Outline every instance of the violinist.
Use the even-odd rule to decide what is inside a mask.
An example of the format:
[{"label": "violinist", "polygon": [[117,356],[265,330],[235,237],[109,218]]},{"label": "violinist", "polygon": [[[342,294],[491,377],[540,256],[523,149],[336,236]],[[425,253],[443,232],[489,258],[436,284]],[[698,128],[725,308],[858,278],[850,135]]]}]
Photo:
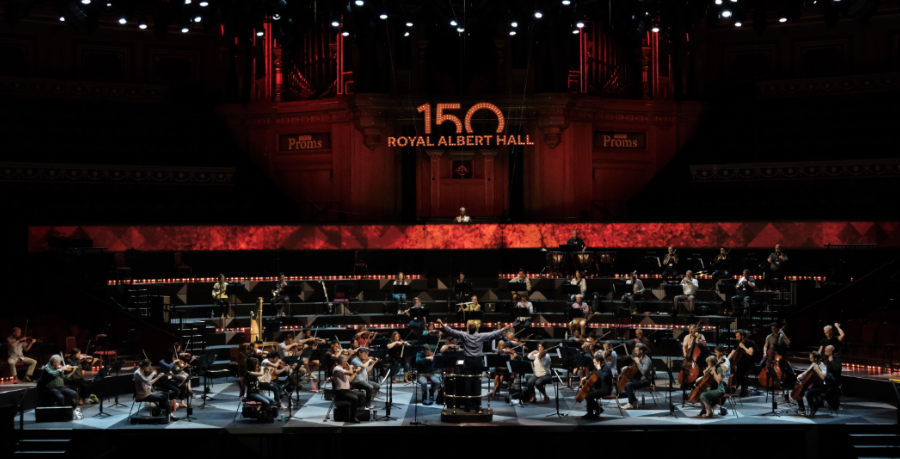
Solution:
[{"label": "violinist", "polygon": [[294,356],[297,352],[300,347],[300,343],[295,343],[292,334],[288,334],[283,342],[278,344],[278,353],[280,358],[284,358]]},{"label": "violinist", "polygon": [[[798,376],[798,385],[808,371],[814,371],[816,374],[812,376],[809,388],[806,393],[805,396],[810,405],[810,416],[815,415],[820,406],[818,402],[818,397],[824,394],[826,390],[825,386],[825,382],[828,372],[826,364],[821,361],[820,355],[816,350],[809,354],[809,359],[811,363],[809,368]],[[802,396],[797,400],[798,404],[797,415],[806,416],[805,405]]]},{"label": "violinist", "polygon": [[735,376],[735,390],[740,387],[739,397],[747,397],[749,388],[749,375],[755,366],[755,360],[760,353],[758,346],[753,340],[749,339],[747,330],[737,330],[735,334],[735,340],[739,346],[729,354],[728,360],[732,362],[736,355],[741,351],[741,355],[740,359],[733,363],[736,365]]},{"label": "violinist", "polygon": [[[326,359],[326,372],[330,374],[333,372],[335,366],[340,363],[340,358],[344,351],[342,351],[339,341],[332,341],[329,350],[325,353]],[[353,351],[347,351],[348,353]]]},{"label": "violinist", "polygon": [[38,384],[39,390],[45,391],[49,396],[56,400],[59,406],[70,406],[80,412],[77,407],[77,395],[75,391],[66,387],[64,371],[69,369],[64,365],[62,357],[58,355],[52,355],[49,361],[42,369],[42,374]]},{"label": "violinist", "polygon": [[408,342],[401,340],[400,333],[395,331],[391,335],[390,340],[387,346],[389,360],[388,360],[391,376],[395,382],[404,382],[404,378],[397,379],[401,370],[405,373],[408,368],[407,362],[410,356],[404,352],[404,347],[411,346]]},{"label": "violinist", "polygon": [[260,361],[255,358],[247,360],[247,371],[243,376],[246,383],[246,398],[261,404],[264,411],[268,409],[272,405],[276,403],[275,400],[261,392],[261,386],[259,378],[263,377],[265,373],[260,367]]},{"label": "violinist", "polygon": [[456,339],[452,337],[448,337],[446,343],[441,347],[440,352],[442,353],[450,351],[458,351],[462,349],[456,344]]},{"label": "violinist", "polygon": [[543,399],[540,403],[549,403],[549,398],[544,387],[552,381],[550,356],[547,354],[543,343],[538,343],[537,349],[528,354],[528,359],[533,361],[533,374],[529,378],[525,386],[525,394],[531,394],[531,403],[535,403],[535,399],[536,393],[534,393],[535,387],[543,395]]},{"label": "violinist", "polygon": [[632,313],[636,313],[636,301],[643,299],[643,294],[644,286],[642,281],[637,278],[637,271],[635,270],[630,274],[629,278],[626,282],[626,285],[632,285],[632,291],[622,296],[622,301],[628,304],[628,308]]},{"label": "violinist", "polygon": [[231,318],[231,313],[228,300],[227,287],[227,282],[223,273],[218,276],[218,281],[213,285],[212,296],[214,300],[214,304],[220,308],[220,315],[225,318]]},{"label": "violinist", "polygon": [[[830,361],[834,362],[834,369],[833,376],[837,381],[840,377],[842,364],[840,350],[845,336],[844,332],[841,328],[839,323],[835,323],[833,327],[827,324],[824,328],[824,332],[825,338],[821,340],[818,352],[822,355],[827,355],[826,348],[830,345],[832,348],[831,358]],[[836,337],[834,330],[837,330],[838,334]]]},{"label": "violinist", "polygon": [[[506,366],[501,366],[499,367],[495,367],[492,372],[494,377],[494,388],[490,395],[493,397],[497,397],[500,389],[505,378],[510,377],[510,372]],[[505,341],[502,340],[498,342],[495,353],[499,355],[508,355],[510,359],[515,359],[517,355],[514,350],[508,347]]]},{"label": "violinist", "polygon": [[160,373],[166,376],[158,383],[161,388],[171,393],[175,394],[175,400],[180,400],[179,406],[186,408],[187,404],[184,401],[188,395],[190,389],[189,384],[180,384],[174,377],[180,369],[187,366],[186,363],[177,358],[173,350],[169,350],[166,357],[159,362],[158,367]]},{"label": "violinist", "polygon": [[[635,346],[631,359],[634,364],[638,366],[639,375],[636,375],[627,383],[625,388],[628,399],[628,403],[621,408],[626,409],[634,409],[638,408],[638,402],[634,392],[651,384],[650,377],[650,370],[652,363],[651,359],[646,354],[646,350],[643,345],[639,344]],[[623,372],[629,369],[624,367],[620,370]]]},{"label": "violinist", "polygon": [[282,392],[282,387],[276,383],[278,375],[292,368],[280,361],[278,352],[272,351],[267,356],[261,363],[262,376],[259,376],[259,389],[268,390],[272,392],[275,403],[278,404],[280,409],[284,409],[287,407],[281,402]]},{"label": "violinist", "polygon": [[374,333],[369,332],[365,324],[363,324],[361,329],[354,335],[354,339],[358,342],[361,347],[369,347],[370,343],[378,333]]},{"label": "violinist", "polygon": [[361,347],[356,354],[349,361],[349,365],[357,369],[356,375],[351,382],[351,387],[365,392],[366,396],[361,405],[369,409],[373,408],[372,402],[375,394],[379,392],[381,387],[379,383],[374,381],[369,381],[369,373],[379,359],[369,358],[369,349],[365,347]]},{"label": "violinist", "polygon": [[763,352],[763,357],[766,358],[771,352],[782,356],[787,356],[789,350],[790,340],[784,332],[782,327],[777,323],[770,324],[771,333],[766,337]]},{"label": "violinist", "polygon": [[193,366],[198,357],[192,355],[192,354],[185,352],[180,342],[176,342],[173,346],[176,350],[178,357],[189,365]]},{"label": "violinist", "polygon": [[[472,295],[470,303],[464,305],[460,305],[459,312],[474,311],[481,311],[481,306],[478,302],[478,298],[476,295]],[[475,324],[477,331],[481,326],[481,320],[467,320],[467,329],[469,323]]]},{"label": "violinist", "polygon": [[[433,354],[431,349],[428,345],[424,345],[421,351],[417,353],[416,360],[418,376],[418,381],[422,398],[423,405],[432,405],[434,402],[434,395],[440,387],[442,383],[442,379],[440,374],[434,373],[433,366]],[[430,378],[433,387],[429,390],[427,384]]]},{"label": "violinist", "polygon": [[154,371],[149,360],[144,360],[139,363],[139,368],[134,372],[133,381],[135,386],[134,397],[137,402],[152,403],[156,403],[158,407],[166,412],[172,420],[178,420],[176,416],[171,416],[171,412],[175,410],[175,400],[170,404],[170,397],[168,393],[155,393],[152,386],[166,375]]},{"label": "violinist", "polygon": [[300,342],[302,345],[303,349],[300,355],[301,361],[308,373],[311,383],[311,392],[317,392],[317,377],[314,373],[319,370],[320,362],[317,360],[310,360],[313,352],[317,348],[319,343],[324,341],[324,339],[313,337],[311,330],[307,329],[306,328],[304,337]]},{"label": "violinist", "polygon": [[23,362],[27,368],[25,377],[23,379],[27,382],[34,382],[31,378],[38,361],[25,356],[24,353],[30,351],[37,339],[24,337],[20,327],[14,327],[12,330],[12,335],[7,338],[8,358],[7,360],[13,380],[13,384],[18,384],[18,380],[16,366],[16,362]]},{"label": "violinist", "polygon": [[65,376],[65,383],[76,388],[78,395],[78,404],[83,406],[85,398],[89,403],[93,400],[96,404],[100,401],[95,395],[91,393],[93,386],[92,382],[85,380],[83,374],[83,361],[79,358],[81,349],[73,348],[66,362],[70,369],[69,373]]},{"label": "violinist", "polygon": [[[409,329],[414,332],[416,336],[420,335],[423,333],[425,325],[425,321],[424,317],[420,316],[418,317],[412,318],[408,324]],[[425,309],[424,308],[419,298],[415,296],[413,306],[403,312],[404,315],[411,316],[410,310],[414,309],[419,310]]]},{"label": "violinist", "polygon": [[589,304],[583,301],[583,295],[575,295],[575,301],[572,305],[572,308],[582,311],[580,312],[581,317],[575,317],[569,324],[570,331],[574,336],[575,328],[576,326],[580,328],[581,336],[586,335],[586,318],[590,312],[590,308]]},{"label": "violinist", "polygon": [[357,423],[361,422],[356,418],[358,407],[362,406],[359,394],[351,390],[350,381],[356,377],[357,369],[349,365],[346,356],[341,356],[339,363],[335,365],[331,373],[332,384],[334,389],[333,396],[333,400],[337,401],[341,400],[346,401],[350,404],[350,423]]},{"label": "violinist", "polygon": [[[591,372],[596,373],[599,378],[585,398],[587,406],[587,414],[582,417],[585,419],[598,419],[604,410],[597,400],[612,393],[612,381],[613,377],[612,364],[612,356],[606,351],[594,354],[593,359],[594,370]],[[587,378],[581,378],[582,386]]]},{"label": "violinist", "polygon": [[714,416],[713,407],[720,403],[722,395],[725,393],[725,387],[726,379],[724,365],[720,364],[719,357],[712,355],[706,358],[707,367],[704,374],[713,373],[714,380],[714,384],[711,385],[699,396],[703,407],[699,415],[701,417],[711,418]]},{"label": "violinist", "polygon": [[690,325],[688,328],[688,332],[683,341],[683,358],[689,358],[693,345],[700,346],[702,350],[708,344],[703,334],[698,331],[698,325]]},{"label": "violinist", "polygon": [[[586,282],[583,275],[582,271],[576,270],[574,278],[570,282],[571,285],[578,285],[580,289],[580,293],[583,298],[586,292]],[[570,296],[570,301],[575,301],[577,293]]]},{"label": "violinist", "polygon": [[276,283],[275,288],[272,292],[273,296],[271,303],[272,307],[276,310],[276,318],[284,317],[284,310],[286,307],[290,314],[290,307],[291,303],[289,295],[284,292],[284,288],[288,286],[285,275],[283,272],[279,274],[278,280]]},{"label": "violinist", "polygon": [[614,350],[615,346],[615,343],[610,341],[606,341],[602,342],[603,350],[605,356],[609,357],[610,362],[610,369],[614,377],[618,377],[618,370],[617,361],[618,357],[616,351]]}]

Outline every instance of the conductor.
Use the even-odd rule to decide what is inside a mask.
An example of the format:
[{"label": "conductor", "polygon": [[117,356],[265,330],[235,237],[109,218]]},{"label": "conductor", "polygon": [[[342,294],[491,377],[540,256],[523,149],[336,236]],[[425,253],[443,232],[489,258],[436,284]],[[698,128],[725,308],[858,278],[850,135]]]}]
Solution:
[{"label": "conductor", "polygon": [[[515,324],[507,325],[503,328],[489,333],[477,333],[478,327],[473,321],[468,323],[466,333],[453,329],[443,324],[439,318],[436,323],[449,335],[457,339],[465,355],[464,367],[468,374],[479,374],[484,370],[483,359],[483,342],[501,338],[506,330],[512,328]],[[466,377],[464,383],[466,399],[465,411],[470,412],[474,404],[477,413],[482,414],[480,394],[481,390],[481,382],[479,377]]]}]

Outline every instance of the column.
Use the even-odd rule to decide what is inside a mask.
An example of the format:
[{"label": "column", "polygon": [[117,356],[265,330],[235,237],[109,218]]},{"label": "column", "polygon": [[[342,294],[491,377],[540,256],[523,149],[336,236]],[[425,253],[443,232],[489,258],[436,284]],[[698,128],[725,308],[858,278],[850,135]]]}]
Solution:
[{"label": "column", "polygon": [[426,150],[426,152],[430,158],[431,162],[431,216],[433,217],[438,215],[440,211],[440,159],[443,153],[443,150]]}]

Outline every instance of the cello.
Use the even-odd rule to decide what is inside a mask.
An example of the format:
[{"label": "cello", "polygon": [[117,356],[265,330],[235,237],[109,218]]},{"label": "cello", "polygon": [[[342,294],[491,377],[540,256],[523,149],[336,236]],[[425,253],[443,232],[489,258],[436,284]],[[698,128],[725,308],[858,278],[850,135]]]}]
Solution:
[{"label": "cello", "polygon": [[617,390],[620,392],[624,391],[628,382],[639,372],[639,370],[637,362],[632,362],[631,366],[626,370],[620,374],[619,379],[617,383]]},{"label": "cello", "polygon": [[575,398],[576,403],[580,403],[586,398],[588,393],[592,390],[593,386],[599,381],[599,377],[596,372],[592,372],[590,376],[584,381],[578,393]]},{"label": "cello", "polygon": [[692,341],[692,345],[683,361],[682,368],[679,373],[678,378],[678,383],[683,385],[692,383],[697,380],[700,374],[700,369],[697,363],[697,359],[699,359],[702,351],[694,339]]},{"label": "cello", "polygon": [[711,372],[710,369],[705,370],[703,378],[696,384],[689,397],[688,403],[695,404],[699,402],[700,395],[708,389],[715,381],[715,369],[719,367],[722,363],[720,359],[713,368]]},{"label": "cello", "polygon": [[790,397],[795,400],[799,401],[804,395],[807,390],[812,383],[813,376],[818,376],[815,370],[809,369],[804,372],[795,384],[791,392]]}]

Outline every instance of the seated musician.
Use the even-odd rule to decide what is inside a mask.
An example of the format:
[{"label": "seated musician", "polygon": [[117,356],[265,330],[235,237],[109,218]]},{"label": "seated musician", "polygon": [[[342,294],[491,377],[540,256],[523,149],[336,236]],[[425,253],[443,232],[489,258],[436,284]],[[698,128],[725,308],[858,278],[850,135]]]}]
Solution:
[{"label": "seated musician", "polygon": [[243,375],[246,386],[246,398],[252,401],[260,403],[264,411],[277,402],[275,400],[261,392],[260,378],[264,377],[264,372],[260,366],[260,361],[255,358],[247,360],[247,372]]},{"label": "seated musician", "polygon": [[263,375],[259,377],[259,387],[264,390],[268,390],[272,392],[274,401],[278,404],[280,409],[286,409],[286,406],[281,402],[282,394],[282,387],[277,382],[277,376],[291,368],[285,364],[280,360],[278,352],[273,351],[268,354],[266,359],[262,360],[261,367]]},{"label": "seated musician", "polygon": [[[826,389],[825,381],[828,374],[827,365],[821,359],[820,355],[816,350],[809,354],[809,359],[811,363],[808,369],[796,377],[799,385],[807,371],[814,371],[816,374],[811,377],[809,389],[806,392],[805,397],[810,405],[810,416],[815,415],[820,406],[818,398],[825,393]],[[797,414],[803,416],[807,415],[804,402],[801,396],[798,401],[798,407]]]},{"label": "seated musician", "polygon": [[[424,332],[425,324],[425,318],[421,316],[410,319],[408,326],[412,332],[413,331],[416,336],[420,335]],[[425,309],[418,297],[415,297],[413,306],[403,312],[403,314],[411,317],[410,310],[414,309],[418,310]]]},{"label": "seated musician", "polygon": [[[580,270],[576,270],[574,278],[570,282],[571,285],[578,285],[580,289],[580,293],[583,299],[586,292],[586,281],[583,276],[582,272]],[[576,295],[578,294],[571,294],[570,297],[570,301],[575,301]]]},{"label": "seated musician", "polygon": [[287,281],[284,273],[283,272],[279,274],[278,280],[275,285],[275,289],[272,291],[273,295],[271,302],[272,307],[276,312],[276,318],[284,317],[284,313],[285,307],[290,313],[290,307],[291,303],[290,299],[290,295],[284,292],[285,287],[287,287]]},{"label": "seated musician", "polygon": [[47,363],[42,369],[42,373],[37,385],[40,391],[54,400],[58,406],[69,406],[77,410],[77,396],[75,391],[65,386],[65,371],[69,369],[64,365],[62,357],[58,355],[52,355]]},{"label": "seated musician", "polygon": [[679,257],[676,253],[674,246],[669,246],[665,255],[662,261],[663,269],[661,273],[662,278],[666,281],[676,278],[680,275],[678,269]]},{"label": "seated musician", "polygon": [[652,351],[649,339],[645,337],[643,329],[639,328],[635,330],[635,337],[633,340],[634,345],[640,344],[644,345],[644,350],[647,355],[652,357]]},{"label": "seated musician", "polygon": [[581,317],[575,317],[569,324],[570,331],[574,336],[575,326],[579,327],[582,336],[586,336],[586,329],[587,317],[590,313],[590,305],[583,301],[583,295],[575,295],[575,301],[572,305],[572,308],[581,310]]},{"label": "seated musician", "polygon": [[731,377],[732,372],[731,363],[727,356],[727,349],[721,345],[717,345],[714,349],[714,355],[724,371],[723,384],[727,385]]},{"label": "seated musician", "polygon": [[683,294],[675,296],[674,301],[673,317],[677,312],[680,303],[684,302],[687,311],[693,316],[693,314],[695,295],[700,287],[697,279],[693,278],[693,272],[689,269],[680,283],[683,289]]},{"label": "seated musician", "polygon": [[373,401],[375,394],[379,392],[381,387],[378,382],[369,380],[369,373],[379,359],[369,359],[369,349],[365,347],[361,347],[356,355],[349,360],[349,365],[357,369],[356,375],[351,382],[351,387],[355,389],[364,391],[366,394],[361,406],[368,408],[373,408]]},{"label": "seated musician", "polygon": [[732,361],[740,349],[742,352],[741,358],[735,363],[736,367],[735,372],[735,380],[734,384],[736,393],[739,386],[740,388],[739,397],[747,397],[749,388],[749,374],[755,367],[755,362],[760,352],[757,344],[748,337],[748,332],[744,330],[737,330],[735,334],[735,340],[739,346],[730,353],[728,359]]},{"label": "seated musician", "polygon": [[404,347],[410,346],[409,343],[401,339],[400,333],[395,331],[391,335],[390,340],[387,346],[388,352],[388,360],[391,376],[395,382],[404,383],[403,373],[410,368],[408,364],[410,356],[408,351],[404,351]]},{"label": "seated musician", "polygon": [[690,325],[688,328],[688,334],[685,335],[683,342],[683,357],[688,359],[692,346],[696,345],[701,347],[701,355],[704,353],[707,342],[703,334],[698,331],[698,325]]},{"label": "seated musician", "polygon": [[78,400],[78,404],[83,406],[85,398],[89,402],[100,403],[96,395],[92,394],[93,383],[84,379],[83,370],[84,361],[78,357],[82,355],[80,349],[73,348],[66,362],[70,369],[65,376],[65,384],[77,388]]},{"label": "seated musician", "polygon": [[528,354],[528,359],[533,361],[534,371],[526,383],[525,388],[525,394],[531,394],[530,402],[535,403],[536,392],[534,392],[535,388],[543,395],[543,400],[537,403],[549,403],[549,397],[546,392],[545,386],[552,381],[550,356],[546,353],[544,345],[538,342],[538,348]]},{"label": "seated musician", "polygon": [[726,379],[724,365],[717,364],[719,359],[714,355],[710,355],[706,360],[707,367],[704,373],[713,373],[714,381],[700,396],[700,400],[703,407],[698,416],[710,418],[714,417],[713,407],[719,403],[725,392]]},{"label": "seated musician", "polygon": [[331,374],[335,366],[340,363],[340,358],[342,354],[342,350],[339,341],[332,341],[330,345],[329,349],[325,354],[325,366],[327,374]]},{"label": "seated musician", "polygon": [[731,257],[725,247],[720,247],[720,251],[711,263],[711,267],[713,270],[711,274],[711,279],[714,281],[717,289],[721,280],[729,278],[731,266]]},{"label": "seated musician", "polygon": [[[465,272],[460,272],[458,277],[455,282],[455,285],[464,285],[463,290],[457,293],[457,302],[460,303],[464,302],[467,297],[470,296],[471,284],[466,279]],[[456,287],[454,285],[454,291],[456,291]]]},{"label": "seated musician", "polygon": [[278,353],[280,358],[285,358],[290,357],[295,355],[302,344],[295,342],[292,334],[287,334],[285,340],[281,343],[278,344]]},{"label": "seated musician", "polygon": [[617,363],[618,357],[616,351],[614,350],[615,346],[615,343],[611,341],[603,341],[602,344],[603,351],[605,356],[609,357],[610,361],[611,368],[610,369],[614,377],[618,377],[618,368]]},{"label": "seated musician", "polygon": [[136,402],[154,403],[168,414],[170,419],[178,421],[177,417],[171,415],[171,412],[175,410],[175,400],[170,400],[169,393],[158,393],[154,391],[153,385],[167,375],[154,371],[149,360],[144,360],[139,363],[139,368],[135,371],[133,379],[135,386],[134,398]]},{"label": "seated musician", "polygon": [[[835,380],[840,380],[842,366],[841,353],[840,355],[841,344],[845,337],[845,333],[841,328],[839,323],[835,323],[833,327],[830,325],[826,325],[823,330],[825,338],[820,341],[820,345],[818,351],[822,356],[831,356],[828,360],[834,362],[834,372],[829,368],[829,374],[832,374]],[[828,346],[832,346],[832,350],[830,354],[826,350]],[[839,334],[835,337],[835,328]]]},{"label": "seated musician", "polygon": [[29,338],[24,336],[21,328],[13,327],[11,335],[7,338],[8,360],[9,367],[14,384],[18,384],[19,380],[17,374],[16,363],[22,362],[26,365],[27,371],[23,379],[25,382],[33,382],[31,378],[38,361],[25,356],[24,353],[29,351],[36,342],[36,338]]},{"label": "seated musician", "polygon": [[358,342],[361,347],[369,347],[371,342],[378,333],[372,333],[368,331],[367,327],[364,323],[361,329],[355,334],[353,338]]},{"label": "seated musician", "polygon": [[442,353],[450,351],[459,351],[460,349],[459,345],[457,344],[456,339],[452,337],[448,337],[444,345],[441,347],[440,352]]},{"label": "seated musician", "polygon": [[[433,370],[433,353],[431,349],[428,345],[423,345],[421,351],[417,353],[416,360],[418,376],[419,391],[421,394],[423,405],[432,405],[434,402],[434,395],[440,387],[442,382],[441,375]],[[428,381],[431,380],[432,386],[430,390],[428,388]]]},{"label": "seated musician", "polygon": [[834,346],[830,345],[824,347],[824,351],[821,355],[823,361],[826,365],[828,370],[828,375],[830,375],[835,382],[835,384],[840,384],[840,379],[842,364]]},{"label": "seated musician", "polygon": [[178,359],[173,350],[169,350],[165,358],[158,363],[159,372],[166,376],[159,382],[159,386],[168,392],[174,394],[174,399],[180,400],[180,407],[188,407],[184,400],[188,397],[189,391],[189,384],[174,378],[178,370],[186,366],[185,362]]},{"label": "seated musician", "polygon": [[406,293],[394,292],[394,286],[401,285],[410,285],[408,280],[403,272],[399,272],[391,287],[392,292],[392,296],[396,303],[398,315],[402,309],[402,305],[406,302]]},{"label": "seated musician", "polygon": [[183,347],[180,342],[175,342],[173,346],[175,348],[177,355],[179,359],[185,362],[189,365],[193,366],[199,358],[189,353],[184,351]]},{"label": "seated musician", "polygon": [[[597,400],[612,393],[612,384],[613,376],[611,355],[605,352],[597,352],[593,357],[594,370],[591,372],[597,375],[597,380],[587,394],[585,398],[587,406],[587,414],[582,417],[585,419],[598,419],[604,410]],[[582,379],[582,386],[590,375]]]},{"label": "seated musician", "polygon": [[318,346],[320,342],[324,342],[324,339],[313,337],[311,329],[305,329],[303,338],[299,342],[302,346],[302,351],[300,354],[301,362],[305,367],[308,373],[311,384],[311,392],[317,392],[317,377],[315,373],[319,369],[320,365],[319,360],[310,360],[313,352]]},{"label": "seated musician", "polygon": [[463,206],[459,210],[460,214],[454,219],[458,223],[469,223],[471,220],[470,216],[466,215],[466,210]]},{"label": "seated musician", "polygon": [[515,307],[520,308],[525,308],[528,312],[528,316],[523,316],[515,318],[519,323],[519,329],[524,328],[530,327],[531,323],[531,318],[534,313],[534,309],[533,305],[529,300],[529,295],[526,293],[520,296],[520,300]]},{"label": "seated musician", "polygon": [[651,384],[650,375],[650,371],[652,363],[651,359],[646,355],[646,351],[643,345],[636,345],[633,352],[629,366],[622,367],[620,371],[624,372],[628,370],[632,362],[638,366],[638,373],[627,382],[625,388],[628,399],[628,403],[621,408],[625,409],[634,409],[638,408],[638,401],[634,392]]},{"label": "seated musician", "polygon": [[218,276],[218,281],[213,285],[212,295],[215,305],[219,307],[220,315],[224,318],[231,318],[230,306],[228,300],[228,296],[226,292],[227,282],[223,273]]},{"label": "seated musician", "polygon": [[[476,295],[472,295],[470,304],[462,305],[459,308],[459,312],[474,311],[481,311],[481,306],[478,302],[478,298]],[[474,323],[476,327],[476,330],[480,329],[482,322],[480,319],[467,320],[467,329],[469,323]]]},{"label": "seated musician", "polygon": [[751,278],[749,270],[745,269],[742,274],[742,276],[735,285],[736,295],[731,298],[732,307],[735,312],[744,311],[749,308],[751,296],[756,287],[755,281]]},{"label": "seated musician", "polygon": [[637,271],[635,270],[630,274],[629,278],[626,282],[626,285],[632,285],[632,292],[624,294],[621,300],[627,304],[629,309],[632,313],[636,313],[636,301],[643,299],[644,286],[642,281],[637,278]]},{"label": "seated musician", "polygon": [[354,379],[357,373],[357,369],[349,365],[347,357],[343,356],[338,364],[335,365],[331,373],[332,383],[334,389],[333,394],[333,400],[338,401],[347,401],[350,405],[350,412],[351,416],[349,420],[350,423],[357,423],[361,422],[355,417],[358,409],[362,404],[361,395],[355,391],[351,390],[350,381]]},{"label": "seated musician", "polygon": [[78,359],[81,363],[81,367],[90,369],[102,365],[101,359],[96,358],[88,354],[82,353],[79,349],[77,354],[70,354],[67,360],[70,359]]},{"label": "seated musician", "polygon": [[[524,284],[524,291],[529,294],[532,288],[530,280],[526,277],[524,269],[519,269],[517,276],[510,280],[509,283]],[[520,300],[518,292],[512,292],[512,297],[513,303],[516,303]],[[518,286],[519,288],[523,287],[522,285],[513,285],[509,287],[514,287]]]},{"label": "seated musician", "polygon": [[[492,372],[494,377],[494,387],[491,393],[491,397],[497,397],[500,389],[504,380],[510,376],[509,367],[503,366],[493,368]],[[506,342],[502,340],[498,342],[495,353],[499,355],[508,355],[511,359],[515,359],[517,355],[506,343]]]}]

